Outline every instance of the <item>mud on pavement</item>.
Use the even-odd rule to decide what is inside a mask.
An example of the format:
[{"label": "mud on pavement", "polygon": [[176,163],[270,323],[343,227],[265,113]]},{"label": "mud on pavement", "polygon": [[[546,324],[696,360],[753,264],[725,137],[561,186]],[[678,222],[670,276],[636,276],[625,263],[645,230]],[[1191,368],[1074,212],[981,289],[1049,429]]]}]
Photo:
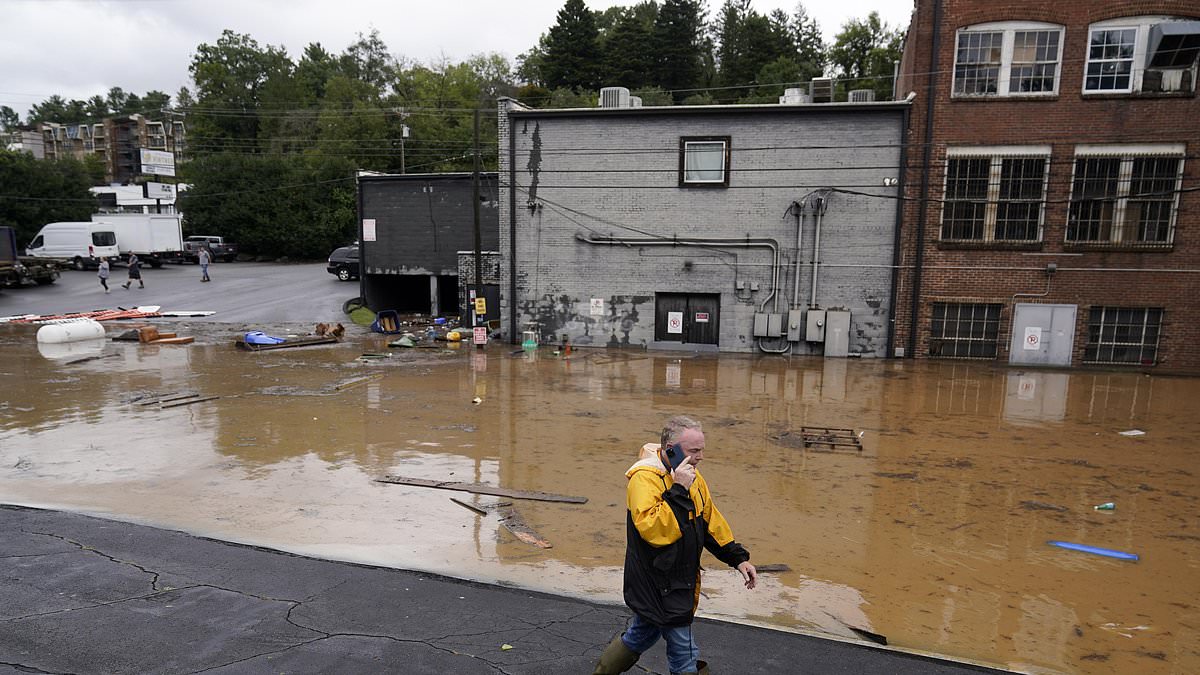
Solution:
[{"label": "mud on pavement", "polygon": [[[386,338],[355,330],[342,343],[251,354],[233,349],[237,325],[175,322],[171,331],[197,337],[191,346],[108,343],[92,354],[42,353],[30,327],[0,325],[0,501],[85,512],[315,556],[414,569],[618,603],[624,547],[624,471],[669,415],[687,412],[704,422],[707,441],[703,470],[720,508],[757,563],[788,565],[748,593],[717,560],[707,557],[703,614],[854,638],[867,631],[884,635],[892,645],[1037,672],[1200,672],[1200,560],[1197,379],[1114,372],[1019,371],[990,365],[715,356],[583,350],[564,360],[545,349],[529,354],[498,343],[481,352],[466,345],[389,351]],[[543,549],[513,534],[495,497],[376,482],[386,474],[587,497],[587,504],[513,500],[521,523],[551,546]],[[851,429],[859,447],[806,442],[805,429]],[[1064,540],[1139,555],[1136,562],[1050,546]],[[276,332],[302,332],[312,327],[274,326]]]}]

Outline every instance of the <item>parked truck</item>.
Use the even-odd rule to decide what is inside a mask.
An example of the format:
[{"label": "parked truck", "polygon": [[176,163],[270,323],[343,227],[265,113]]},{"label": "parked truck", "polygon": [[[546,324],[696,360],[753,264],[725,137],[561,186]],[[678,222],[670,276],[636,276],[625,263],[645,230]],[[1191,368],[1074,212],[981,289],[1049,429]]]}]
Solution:
[{"label": "parked truck", "polygon": [[0,227],[0,287],[10,287],[33,284],[43,285],[52,283],[59,278],[60,261],[19,255],[14,228],[9,227]]},{"label": "parked truck", "polygon": [[226,262],[232,262],[237,259],[238,250],[236,244],[226,242],[221,236],[202,235],[188,236],[183,243],[183,259],[192,262],[198,262],[199,251],[203,248],[208,248],[213,260],[220,260]]},{"label": "parked truck", "polygon": [[93,222],[103,223],[111,226],[116,235],[118,249],[122,258],[127,259],[131,253],[135,253],[143,262],[157,269],[166,261],[181,258],[184,250],[180,215],[163,214],[121,213],[119,214],[95,214],[91,217]]}]

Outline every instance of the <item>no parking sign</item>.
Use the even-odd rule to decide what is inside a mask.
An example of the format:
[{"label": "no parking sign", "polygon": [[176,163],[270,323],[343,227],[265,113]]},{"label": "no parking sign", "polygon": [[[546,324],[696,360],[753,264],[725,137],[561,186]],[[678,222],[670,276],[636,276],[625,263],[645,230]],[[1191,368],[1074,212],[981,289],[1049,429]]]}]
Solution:
[{"label": "no parking sign", "polygon": [[1024,332],[1025,334],[1023,346],[1025,350],[1039,350],[1042,345],[1041,327],[1026,327]]}]

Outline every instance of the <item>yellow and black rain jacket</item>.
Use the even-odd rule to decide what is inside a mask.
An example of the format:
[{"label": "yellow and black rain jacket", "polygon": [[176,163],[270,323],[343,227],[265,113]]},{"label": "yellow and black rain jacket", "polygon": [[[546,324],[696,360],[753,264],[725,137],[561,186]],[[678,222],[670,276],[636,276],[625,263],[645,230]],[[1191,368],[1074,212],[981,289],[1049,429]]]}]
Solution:
[{"label": "yellow and black rain jacket", "polygon": [[624,571],[624,598],[628,607],[649,623],[665,627],[691,624],[697,609],[700,591],[700,556],[704,547],[730,568],[750,559],[749,552],[734,540],[730,526],[713,503],[707,483],[698,471],[690,490],[676,484],[658,456],[659,444],[646,444],[641,450],[641,459],[627,470],[627,547]]}]

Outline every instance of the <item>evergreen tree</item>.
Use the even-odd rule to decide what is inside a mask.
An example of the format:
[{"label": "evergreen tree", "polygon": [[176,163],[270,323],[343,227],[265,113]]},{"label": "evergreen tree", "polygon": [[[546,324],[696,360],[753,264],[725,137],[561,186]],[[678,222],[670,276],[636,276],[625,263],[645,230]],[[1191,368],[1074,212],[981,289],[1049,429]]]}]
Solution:
[{"label": "evergreen tree", "polygon": [[676,102],[681,101],[693,92],[687,90],[702,86],[704,60],[702,34],[704,15],[700,0],[666,0],[659,11],[654,30],[655,76],[656,84],[672,92]]},{"label": "evergreen tree", "polygon": [[647,22],[645,18],[632,11],[627,11],[617,19],[611,31],[606,37],[603,44],[603,86],[623,86],[632,89],[640,89],[652,84],[652,74],[654,66],[653,49],[653,21]]},{"label": "evergreen tree", "polygon": [[881,20],[877,12],[871,12],[865,20],[853,19],[844,24],[843,29],[836,37],[830,52],[830,60],[835,68],[835,74],[843,80],[839,85],[839,89],[875,89],[877,99],[888,100],[892,94],[894,69],[893,63],[901,59],[903,34],[899,29],[893,29]]},{"label": "evergreen tree", "polygon": [[558,12],[556,25],[550,28],[547,38],[542,73],[547,87],[553,89],[562,87],[574,89],[595,90],[599,84],[600,53],[599,44],[599,33],[594,16],[582,0],[567,0],[563,8]]}]

